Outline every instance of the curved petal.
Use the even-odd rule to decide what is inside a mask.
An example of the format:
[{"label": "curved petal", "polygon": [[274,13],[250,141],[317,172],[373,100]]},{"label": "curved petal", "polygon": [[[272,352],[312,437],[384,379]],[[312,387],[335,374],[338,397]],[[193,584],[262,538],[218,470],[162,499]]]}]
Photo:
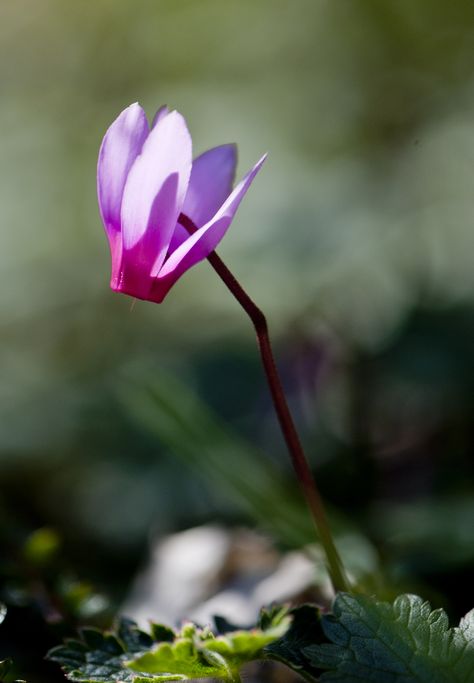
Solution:
[{"label": "curved petal", "polygon": [[[235,144],[228,144],[213,148],[203,153],[193,161],[189,185],[182,211],[190,218],[197,227],[201,227],[210,220],[231,192],[235,176],[235,171],[237,160],[237,149]],[[173,233],[169,247],[169,253],[174,252],[189,236],[189,232],[178,223]]]},{"label": "curved petal", "polygon": [[102,143],[99,154],[97,172],[97,189],[100,213],[111,244],[115,241],[115,235],[120,229],[120,213],[124,188],[129,170],[140,152],[147,137],[149,130],[145,113],[137,102],[123,111],[107,130]]},{"label": "curved petal", "polygon": [[167,105],[162,105],[157,111],[153,119],[152,126],[150,127],[154,128],[159,121],[166,116],[169,112]]},{"label": "curved petal", "polygon": [[[148,229],[132,247],[123,249],[122,262],[122,271],[123,277],[127,280],[139,281],[141,278],[145,284],[149,279],[155,262],[157,258],[157,247],[160,238],[159,229],[154,227]],[[154,202],[158,206],[174,206],[176,203],[176,196],[179,180],[179,176],[176,172],[167,177],[162,185]]]},{"label": "curved petal", "polygon": [[[182,207],[188,185],[191,168],[192,148],[191,139],[184,118],[175,110],[161,118],[150,133],[140,154],[130,170],[124,190],[121,212],[121,220],[124,249],[133,249],[148,231],[147,242],[150,248],[153,242],[153,254],[149,253],[151,263],[163,261],[166,255],[173,230]],[[171,175],[176,182],[171,183],[173,192],[162,191]]]},{"label": "curved petal", "polygon": [[193,161],[189,185],[182,211],[192,219],[199,228],[210,220],[232,191],[237,160],[237,150],[235,145],[229,144],[213,148],[203,153]]},{"label": "curved petal", "polygon": [[188,239],[190,233],[179,223],[177,223],[173,232],[169,246],[168,255],[172,254],[179,247]]},{"label": "curved petal", "polygon": [[255,176],[266,159],[265,154],[236,187],[211,220],[193,234],[175,251],[169,257],[159,272],[158,281],[166,280],[172,284],[188,269],[205,258],[213,251],[224,235],[233,219],[240,203],[250,186]]}]

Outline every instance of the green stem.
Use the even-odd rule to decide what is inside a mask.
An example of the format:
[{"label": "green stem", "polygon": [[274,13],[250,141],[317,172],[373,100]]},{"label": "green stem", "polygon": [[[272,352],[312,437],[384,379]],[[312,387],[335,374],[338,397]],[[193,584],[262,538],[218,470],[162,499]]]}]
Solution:
[{"label": "green stem", "polygon": [[[334,543],[325,511],[324,505],[303,449],[290,412],[273,355],[266,318],[216,253],[212,252],[208,257],[209,262],[227,287],[243,308],[253,323],[256,332],[261,358],[275,409],[283,435],[289,451],[293,466],[308,506],[311,512],[321,543],[325,552],[328,570],[335,591],[349,591],[349,586],[340,557]],[[198,227],[185,215],[180,213],[179,223],[192,234]]]}]

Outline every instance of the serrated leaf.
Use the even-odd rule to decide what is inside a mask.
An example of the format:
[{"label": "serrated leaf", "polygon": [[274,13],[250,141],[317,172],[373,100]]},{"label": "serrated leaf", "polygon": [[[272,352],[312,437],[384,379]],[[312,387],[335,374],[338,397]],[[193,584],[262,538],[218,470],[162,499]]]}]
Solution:
[{"label": "serrated leaf", "polygon": [[[80,682],[88,682],[107,683],[111,681],[120,681],[124,683],[132,683],[141,677],[128,669],[125,664],[132,656],[153,646],[158,642],[158,638],[141,631],[133,621],[128,619],[122,619],[118,624],[116,632],[105,634],[96,629],[87,628],[80,631],[81,640],[69,639],[62,645],[52,649],[48,654],[48,659],[58,662],[69,680]],[[149,681],[165,681],[182,680],[176,676],[144,676]],[[163,633],[156,625],[155,634],[169,633],[165,626]]]},{"label": "serrated leaf", "polygon": [[137,659],[125,664],[139,675],[148,674],[154,676],[162,674],[166,672],[170,674],[179,674],[182,680],[186,680],[198,678],[216,677],[225,679],[229,677],[230,673],[224,662],[219,659],[207,659],[202,651],[197,650],[190,639],[177,639],[173,644],[167,643],[161,644],[151,652],[147,652]]},{"label": "serrated leaf", "polygon": [[190,624],[183,627],[179,637],[173,643],[162,644],[127,664],[131,669],[152,674],[164,671],[180,673],[191,679],[203,677],[214,677],[226,680],[232,680],[242,666],[246,663],[262,657],[265,646],[279,638],[286,632],[290,623],[286,608],[279,608],[260,618],[268,624],[267,629],[256,628],[248,630],[237,630],[216,636],[207,629],[200,629]]},{"label": "serrated leaf", "polygon": [[321,627],[321,612],[315,605],[306,604],[291,610],[292,622],[290,627],[283,637],[266,646],[264,650],[266,657],[282,662],[309,680],[317,680],[321,670],[312,666],[303,652],[308,646],[322,642],[326,640]]},{"label": "serrated leaf", "polygon": [[106,683],[115,681],[123,683],[156,683],[160,681],[187,680],[208,677],[215,677],[230,681],[237,677],[236,673],[242,664],[262,656],[264,647],[284,634],[291,620],[280,609],[274,616],[268,629],[237,630],[217,637],[207,628],[200,628],[193,624],[185,624],[178,633],[162,625],[152,624],[150,634],[141,631],[132,620],[122,619],[113,633],[103,633],[96,629],[87,628],[80,631],[80,640],[70,640],[48,652],[48,658],[60,664],[69,680],[79,683]]},{"label": "serrated leaf", "polygon": [[203,645],[207,649],[222,655],[233,664],[233,668],[239,667],[246,662],[260,658],[265,647],[283,635],[288,628],[290,621],[287,615],[286,619],[279,624],[265,630],[256,629],[231,632],[205,641]]},{"label": "serrated leaf", "polygon": [[337,596],[332,615],[324,616],[321,620],[323,631],[332,644],[311,645],[303,650],[312,666],[327,670],[320,678],[321,683],[328,681],[335,683],[472,683],[474,679],[474,610],[461,620],[459,627],[449,629],[447,614],[441,609],[432,611],[429,603],[414,595],[401,595],[393,603],[379,602],[368,597],[351,595],[342,593]]}]

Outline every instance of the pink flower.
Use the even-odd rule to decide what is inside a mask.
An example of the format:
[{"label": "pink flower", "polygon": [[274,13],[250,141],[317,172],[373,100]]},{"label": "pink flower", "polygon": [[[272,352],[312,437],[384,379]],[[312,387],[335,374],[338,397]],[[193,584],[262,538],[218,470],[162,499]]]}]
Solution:
[{"label": "pink flower", "polygon": [[[143,109],[136,103],[124,110],[108,129],[101,146],[98,163],[97,182],[100,212],[110,246],[112,261],[111,289],[160,304],[171,287],[186,270],[205,258],[213,251],[228,229],[242,199],[264,161],[264,156],[232,191],[236,162],[236,149],[234,145],[225,145],[211,149],[192,161],[192,142],[184,118],[177,112],[163,107],[157,113],[150,129]],[[199,228],[191,235],[179,222],[180,214],[185,214]]]}]

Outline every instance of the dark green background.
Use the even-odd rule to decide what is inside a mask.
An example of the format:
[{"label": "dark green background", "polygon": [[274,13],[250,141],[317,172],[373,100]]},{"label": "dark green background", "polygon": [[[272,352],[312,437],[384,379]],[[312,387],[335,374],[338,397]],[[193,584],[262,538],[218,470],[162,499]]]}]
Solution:
[{"label": "dark green background", "polygon": [[[206,263],[187,273],[160,306],[130,300],[108,290],[109,256],[95,201],[95,169],[98,147],[108,125],[127,104],[139,100],[151,116],[163,102],[181,111],[188,121],[196,153],[216,144],[235,141],[239,147],[239,177],[267,150],[269,159],[243,204],[219,252],[268,315],[284,377],[309,456],[342,533],[347,526],[370,539],[380,553],[387,590],[418,590],[456,616],[472,606],[473,521],[474,249],[474,7],[471,1],[403,0],[81,0],[20,0],[0,5],[0,337],[2,369],[0,388],[0,497],[8,530],[51,525],[63,534],[66,556],[105,590],[123,596],[151,532],[163,533],[211,520],[261,525],[280,499],[283,518],[295,491],[264,486],[263,501],[245,500],[225,476],[252,447],[284,478],[289,467],[268,401],[249,323]],[[204,409],[228,436],[207,431],[207,443],[166,420],[172,405],[186,425]],[[297,546],[303,536],[296,530],[272,530],[278,543]],[[199,473],[215,470],[214,490]],[[161,396],[150,400],[150,381]],[[232,447],[234,432],[243,442]]]}]

